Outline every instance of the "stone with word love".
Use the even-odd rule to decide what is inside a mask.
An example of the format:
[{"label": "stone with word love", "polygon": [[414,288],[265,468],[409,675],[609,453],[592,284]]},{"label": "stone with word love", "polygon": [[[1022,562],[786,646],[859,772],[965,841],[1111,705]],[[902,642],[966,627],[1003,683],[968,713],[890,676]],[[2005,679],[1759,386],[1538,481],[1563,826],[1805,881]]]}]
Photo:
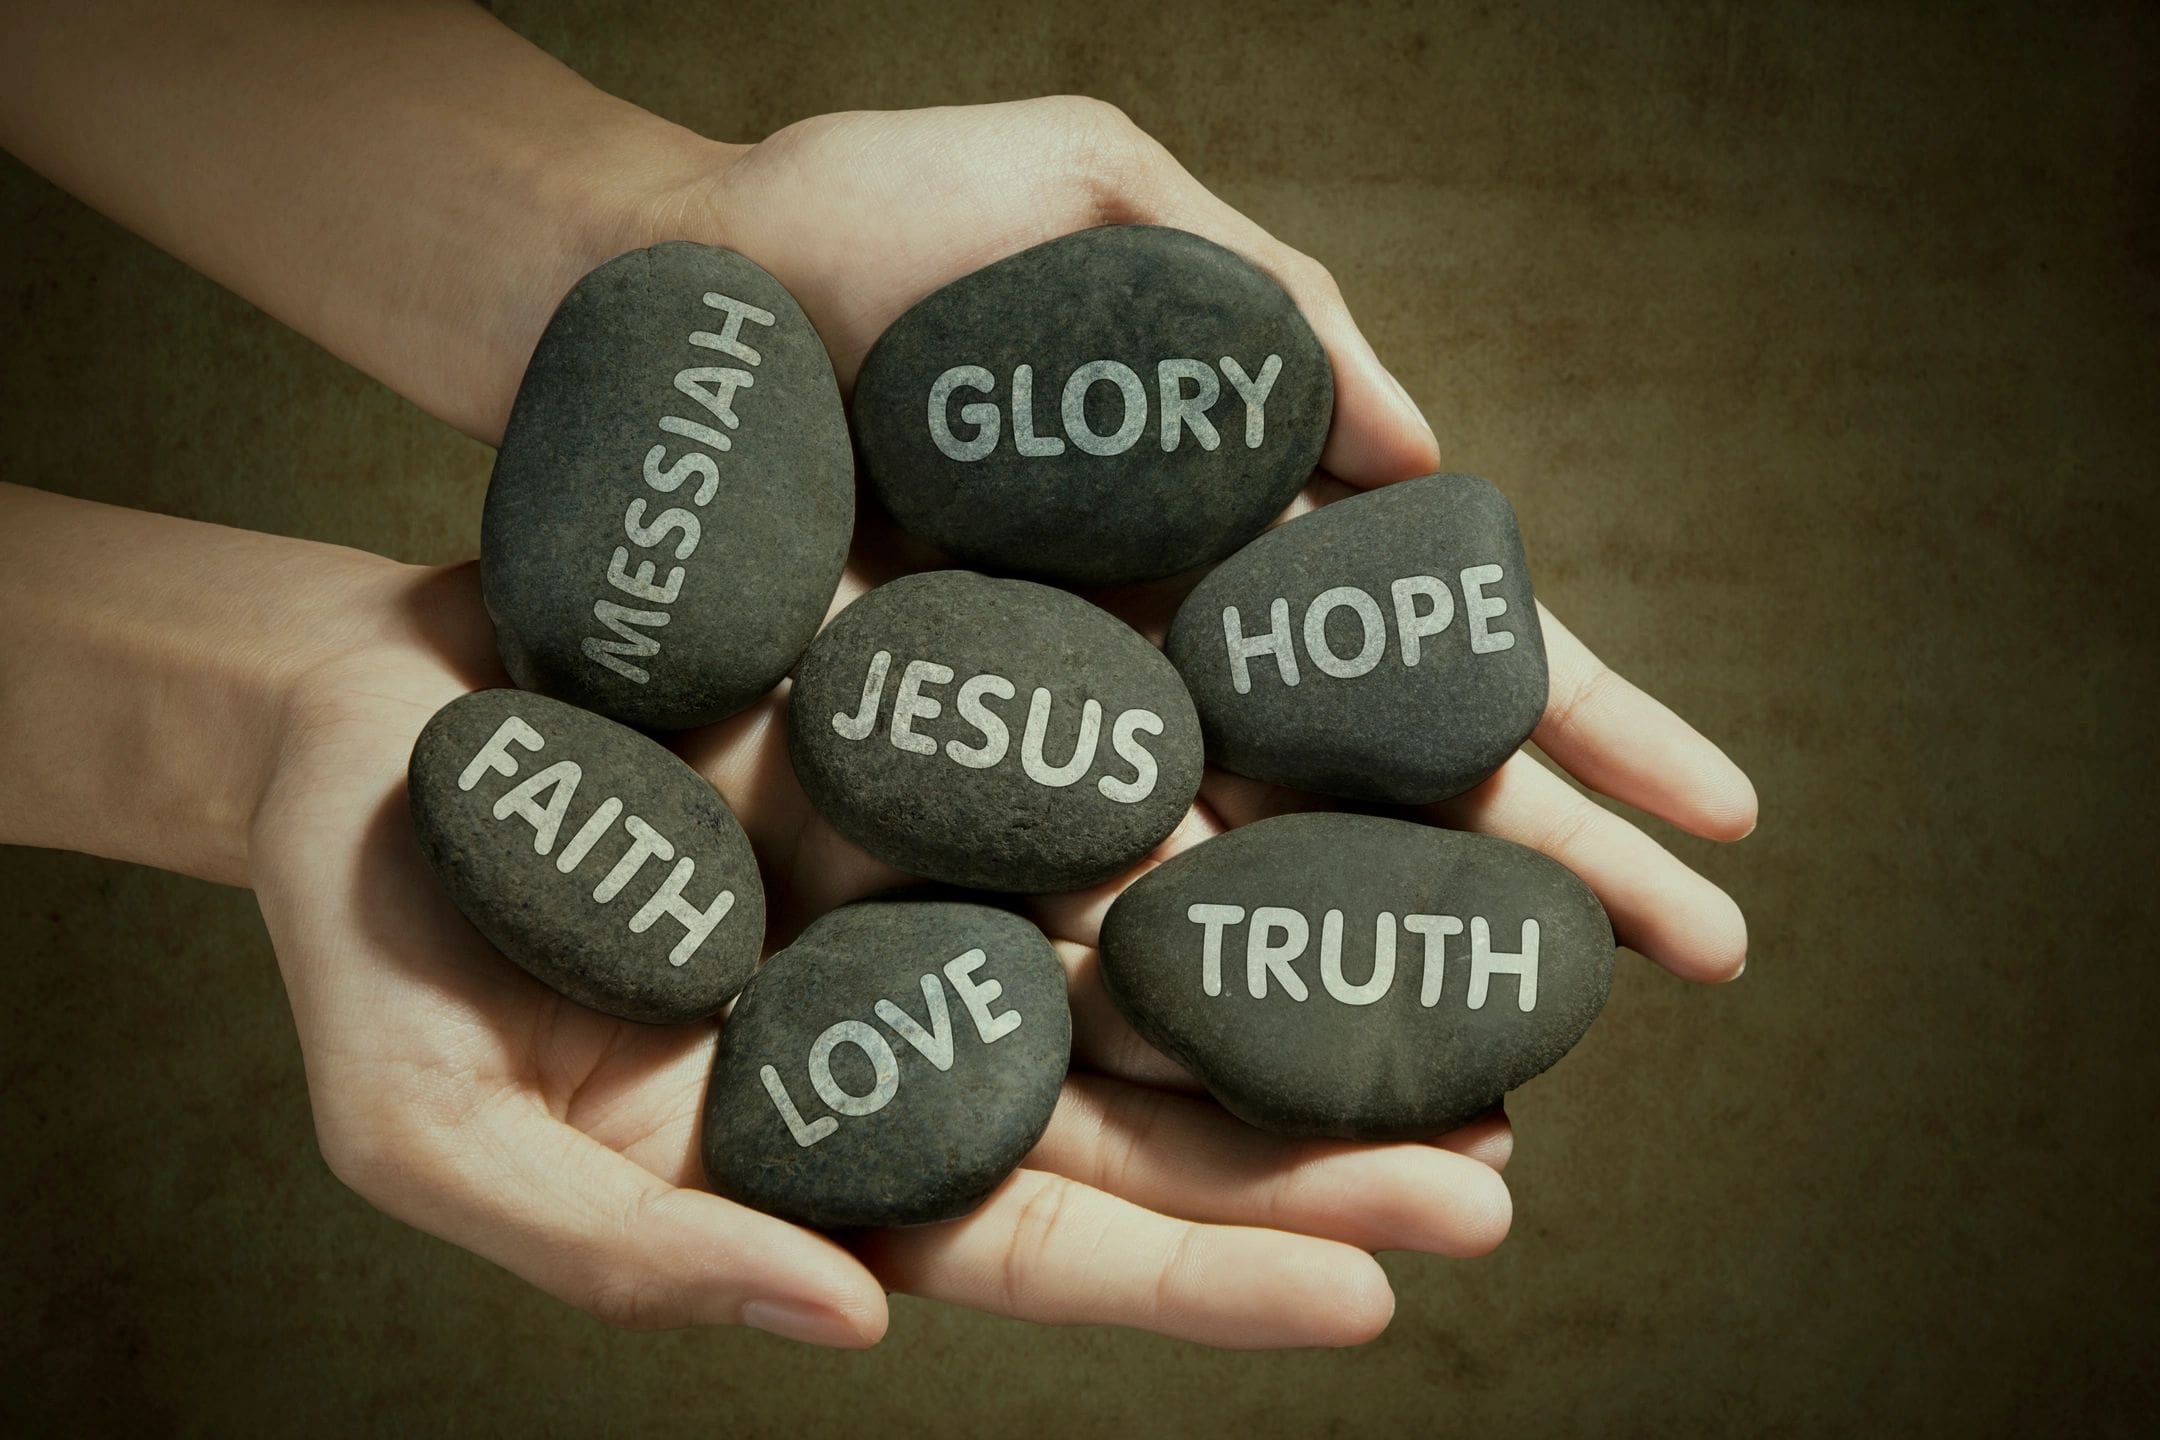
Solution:
[{"label": "stone with word love", "polygon": [[644,729],[673,729],[711,722],[744,708],[781,680],[818,629],[836,587],[853,523],[853,468],[844,415],[827,352],[799,305],[770,275],[737,253],[687,242],[670,242],[614,258],[583,277],[562,302],[537,345],[514,404],[486,497],[482,537],[482,585],[504,663],[517,683]]},{"label": "stone with word love", "polygon": [[1058,238],[978,270],[932,293],[892,324],[866,358],[854,392],[853,421],[867,480],[901,525],[966,565],[1068,584],[1114,584],[1166,575],[1221,558],[1253,536],[1290,501],[1310,476],[1328,433],[1334,397],[1330,364],[1309,325],[1277,282],[1236,254],[1188,232],[1154,226],[1108,226]]},{"label": "stone with word love", "polygon": [[1491,1109],[1511,1090],[1550,1067],[1581,1038],[1606,1002],[1615,944],[1606,914],[1586,886],[1561,864],[1513,842],[1386,818],[1340,814],[1299,814],[1268,819],[1224,833],[1170,859],[1130,886],[1109,909],[1099,934],[1102,978],[1118,1008],[1144,1037],[1186,1066],[1235,1115],[1276,1134],[1405,1140],[1444,1133]]},{"label": "stone with word love", "polygon": [[1544,640],[1512,507],[1494,487],[1475,476],[1448,474],[1407,481],[1331,504],[1263,534],[1208,575],[1186,598],[1164,647],[1190,688],[1214,763],[1252,778],[1345,798],[1412,805],[1444,799],[1483,781],[1523,744],[1545,709],[1548,680]]},{"label": "stone with word love", "polygon": [[906,575],[856,600],[819,635],[798,667],[789,704],[788,744],[797,774],[814,805],[837,829],[875,856],[914,875],[983,889],[1036,892],[1072,890],[1107,879],[1140,860],[1176,827],[1196,793],[1203,765],[1199,726],[1184,685],[1162,654],[1130,628],[1085,600],[1045,585],[949,570]]},{"label": "stone with word love", "polygon": [[702,1150],[707,1177],[718,1193],[790,1221],[824,1228],[921,1224],[954,1218],[975,1208],[1033,1147],[1048,1124],[1067,1068],[1071,1036],[1064,972],[1048,941],[1026,920],[992,906],[916,893],[849,904],[822,917],[758,971],[722,1031],[706,1098]]},{"label": "stone with word love", "polygon": [[754,855],[733,813],[705,779],[658,743],[613,721],[529,692],[497,689],[470,693],[443,707],[421,731],[410,760],[407,794],[423,854],[458,909],[506,956],[555,990],[598,1011],[633,1020],[675,1024],[715,1015],[749,978],[763,941],[764,899]]}]

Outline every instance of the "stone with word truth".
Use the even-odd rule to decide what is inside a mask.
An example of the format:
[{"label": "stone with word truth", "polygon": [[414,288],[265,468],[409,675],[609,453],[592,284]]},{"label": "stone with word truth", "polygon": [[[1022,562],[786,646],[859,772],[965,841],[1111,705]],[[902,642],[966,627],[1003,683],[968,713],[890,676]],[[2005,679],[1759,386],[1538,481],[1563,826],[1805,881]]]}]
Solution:
[{"label": "stone with word truth", "polygon": [[1233,1114],[1276,1134],[1403,1140],[1442,1134],[1493,1108],[1508,1092],[1556,1063],[1585,1033],[1608,998],[1615,944],[1606,914],[1586,886],[1559,862],[1509,841],[1387,818],[1341,814],[1299,814],[1263,820],[1214,837],[1152,869],[1114,901],[1100,929],[1101,972],[1116,1006],[1146,1039],[1185,1065]]},{"label": "stone with word truth", "polygon": [[1343,500],[1274,528],[1225,561],[1192,590],[1177,614],[1164,647],[1194,696],[1212,762],[1238,773],[1299,789],[1359,800],[1414,804],[1446,799],[1484,780],[1523,744],[1546,708],[1548,675],[1542,631],[1514,513],[1498,490],[1475,476],[1448,474],[1411,480]]},{"label": "stone with word truth", "polygon": [[795,300],[767,273],[734,251],[672,241],[612,259],[585,276],[565,297],[541,337],[519,389],[485,499],[482,538],[482,584],[504,664],[517,683],[644,729],[673,729],[711,722],[743,709],[778,683],[817,631],[835,590],[853,525],[853,459],[835,379],[820,338]]},{"label": "stone with word truth", "polygon": [[920,1224],[952,1219],[975,1208],[1033,1147],[1049,1122],[1068,1064],[1071,1031],[1063,969],[1047,940],[1026,920],[989,905],[917,894],[858,902],[824,915],[755,975],[724,1025],[707,1093],[701,1149],[708,1179],[719,1194],[792,1221],[822,1228]]},{"label": "stone with word truth", "polygon": [[424,727],[411,754],[407,791],[422,853],[456,906],[499,951],[555,990],[596,1010],[631,1020],[677,1024],[714,1015],[741,989],[756,963],[765,927],[762,885],[749,842],[726,803],[702,776],[655,741],[610,720],[528,691],[493,689],[468,694],[443,707]]},{"label": "stone with word truth", "polygon": [[914,875],[984,889],[1037,892],[1072,890],[1107,879],[1139,861],[1177,826],[1196,793],[1202,769],[1201,732],[1183,684],[1159,651],[1110,614],[1069,593],[1035,583],[949,570],[914,574],[882,585],[851,604],[818,636],[797,670],[789,704],[788,747],[803,788],[826,820],[873,855]]},{"label": "stone with word truth", "polygon": [[1329,360],[1294,302],[1275,280],[1233,252],[1179,229],[1109,225],[1050,240],[945,285],[896,320],[872,349],[857,380],[852,415],[866,479],[903,527],[971,567],[1078,585],[1113,584],[1162,576],[1218,559],[1249,539],[1285,507],[1311,475],[1328,433],[1334,397]]}]

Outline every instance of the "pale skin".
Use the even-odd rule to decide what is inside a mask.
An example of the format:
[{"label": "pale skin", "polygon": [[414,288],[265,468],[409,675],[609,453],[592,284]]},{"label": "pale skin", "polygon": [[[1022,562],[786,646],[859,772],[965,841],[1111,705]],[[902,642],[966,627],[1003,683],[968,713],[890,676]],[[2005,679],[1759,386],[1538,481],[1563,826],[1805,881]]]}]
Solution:
[{"label": "pale skin", "polygon": [[[0,487],[0,601],[17,620],[0,638],[0,841],[84,850],[254,888],[286,978],[325,1160],[371,1202],[619,1325],[748,1324],[820,1344],[867,1346],[884,1333],[889,1289],[1049,1323],[1116,1323],[1231,1347],[1356,1344],[1385,1328],[1394,1300],[1373,1250],[1475,1256],[1505,1235],[1510,1128],[1498,1115],[1430,1144],[1362,1145],[1275,1140],[1231,1120],[1126,1026],[1101,992],[1092,945],[1103,909],[1129,879],[1032,907],[1069,967],[1077,1065],[1042,1144],[977,1213],[947,1225],[832,1240],[705,1194],[695,1164],[698,1110],[716,1029],[618,1023],[560,999],[489,951],[424,872],[403,804],[404,761],[425,718],[464,690],[503,682],[471,567],[439,569]],[[930,289],[1005,253],[1088,224],[1139,220],[1187,227],[1240,251],[1284,282],[1326,344],[1337,378],[1337,420],[1307,505],[1438,468],[1434,436],[1364,341],[1327,273],[1218,200],[1114,109],[1070,97],[983,107],[817,117],[748,147],[707,140],[602,94],[475,8],[450,2],[339,6],[73,4],[0,16],[0,140],[35,168],[471,435],[497,440],[526,357],[560,294],[601,258],[668,237],[730,245],[766,265],[804,302],[846,385],[883,326]],[[1745,963],[1746,927],[1734,902],[1632,824],[1525,755],[1430,818],[1523,841],[1565,861],[1600,894],[1624,943],[1688,981],[1730,980]],[[1754,827],[1754,790],[1716,746],[1604,665],[1548,612],[1553,697],[1535,745],[1585,787],[1702,836],[1736,840]],[[899,878],[826,827],[794,783],[781,738],[785,692],[675,744],[741,816],[764,865],[777,943],[826,908]],[[1304,800],[1212,773],[1192,814],[1155,857]],[[835,605],[920,561],[892,536],[864,534]],[[1175,596],[1153,588],[1101,598],[1153,634]]]}]

